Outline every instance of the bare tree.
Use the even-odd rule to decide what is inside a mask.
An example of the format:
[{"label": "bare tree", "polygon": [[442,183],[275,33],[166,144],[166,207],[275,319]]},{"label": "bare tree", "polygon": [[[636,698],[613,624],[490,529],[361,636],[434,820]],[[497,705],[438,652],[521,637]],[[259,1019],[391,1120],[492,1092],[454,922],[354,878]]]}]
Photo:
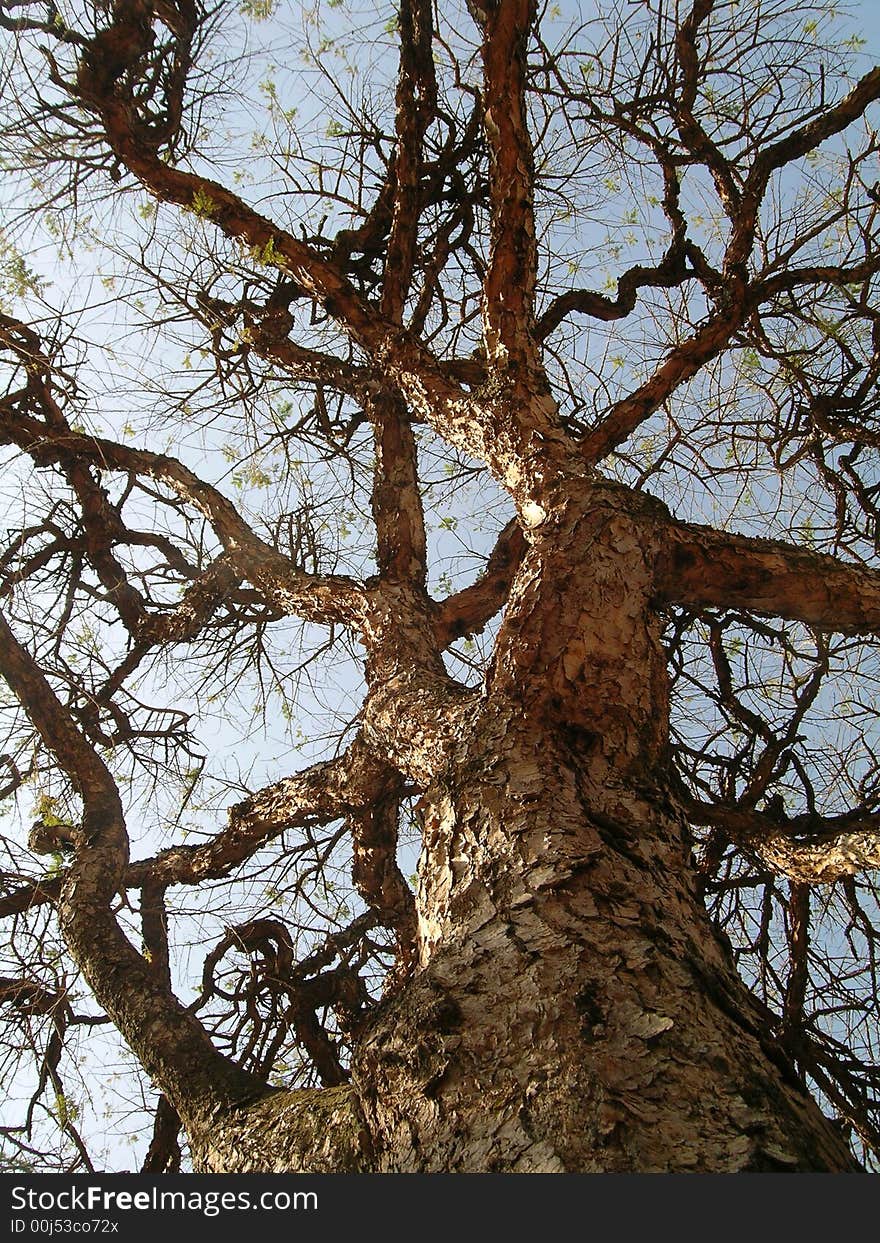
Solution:
[{"label": "bare tree", "polygon": [[510,0],[451,7],[404,0],[397,12],[214,6],[195,0],[0,0],[5,33],[0,436],[10,517],[0,560],[0,667],[8,685],[2,798],[10,799],[0,909],[12,931],[1,995],[8,1074],[31,1048],[37,1065],[24,1118],[3,1129],[16,1161],[46,1169],[37,1115],[50,1114],[66,1136],[68,1169],[91,1162],[69,1085],[84,1034],[116,1028],[159,1096],[144,1168],[215,1171],[848,1171],[880,1152],[877,984],[880,781],[876,711],[880,586],[877,566],[880,337],[876,105],[880,76],[834,12],[790,0],[621,3],[587,15]]}]

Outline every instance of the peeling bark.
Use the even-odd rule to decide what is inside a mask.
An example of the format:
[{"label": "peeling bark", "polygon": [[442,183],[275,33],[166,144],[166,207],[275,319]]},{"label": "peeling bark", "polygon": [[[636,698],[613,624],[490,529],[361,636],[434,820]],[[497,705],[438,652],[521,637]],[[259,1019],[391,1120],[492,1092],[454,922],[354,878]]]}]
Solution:
[{"label": "peeling bark", "polygon": [[[0,669],[82,806],[78,824],[37,824],[28,842],[33,851],[65,849],[67,867],[0,900],[0,916],[52,902],[70,955],[160,1093],[145,1170],[176,1169],[184,1127],[197,1169],[212,1172],[646,1172],[845,1171],[857,1168],[844,1141],[802,1086],[811,940],[811,886],[849,878],[880,861],[876,810],[833,816],[772,814],[767,784],[820,684],[808,679],[789,730],[774,731],[738,696],[719,621],[707,625],[720,708],[765,744],[741,796],[704,804],[683,788],[670,760],[669,678],[661,631],[665,607],[740,609],[846,633],[880,633],[880,573],[792,545],[685,524],[640,490],[603,479],[594,468],[734,343],[741,344],[764,303],[810,286],[864,286],[848,307],[880,342],[868,284],[880,265],[869,244],[877,192],[852,209],[866,252],[834,265],[789,266],[822,232],[792,238],[758,273],[757,226],[772,175],[861,117],[880,96],[880,69],[871,70],[835,104],[743,124],[742,146],[714,137],[704,89],[713,0],[663,22],[667,62],[651,67],[652,50],[628,91],[568,91],[582,122],[621,154],[632,141],[651,153],[669,233],[663,258],[622,272],[615,296],[553,287],[537,320],[546,256],[538,247],[531,106],[534,0],[472,0],[482,78],[478,89],[455,69],[457,104],[447,112],[434,60],[434,10],[428,0],[401,0],[393,133],[361,133],[382,166],[373,204],[360,177],[357,226],[309,240],[175,156],[202,13],[188,0],[111,0],[82,34],[29,0],[0,0],[0,25],[60,42],[50,66],[59,129],[160,203],[193,212],[257,264],[263,300],[227,302],[197,289],[193,317],[209,330],[219,362],[227,330],[245,325],[235,358],[252,352],[293,380],[318,384],[315,415],[331,456],[340,452],[323,398],[324,384],[358,403],[348,429],[372,426],[375,575],[312,574],[258,533],[236,504],[177,457],[75,430],[56,391],[61,372],[40,334],[2,312],[0,344],[18,382],[0,400],[0,438],[69,488],[72,535],[48,516],[32,556],[24,530],[0,561],[4,599],[62,555],[77,558],[70,596],[86,590],[129,644],[95,695],[60,656],[50,677],[0,618]],[[99,719],[148,652],[210,635],[250,606],[245,623],[296,617],[349,632],[363,647],[367,691],[349,751],[251,794],[210,841],[131,862],[121,796],[100,748],[110,743]],[[326,828],[331,846],[350,833],[352,881],[367,909],[297,964],[284,919],[259,915],[229,927],[206,958],[202,998],[185,1007],[171,989],[166,891],[230,876],[286,830]],[[705,911],[688,825],[711,826],[717,856],[730,844],[791,885],[785,911],[789,967],[777,1021],[750,995]],[[575,435],[557,407],[542,348],[571,313],[609,324],[633,314],[643,289],[681,289],[687,309],[657,342],[655,372],[626,391],[618,376],[592,427]],[[475,582],[438,602],[428,596],[428,542],[413,424],[420,422],[489,471],[515,512]],[[276,989],[280,1035],[253,1073],[221,1053],[197,1015],[221,990],[212,972],[231,948],[252,956],[253,978]],[[812,393],[803,418],[816,432],[876,445],[876,429],[858,439],[858,408],[877,380],[872,363],[852,396]],[[694,167],[719,204],[716,270],[688,235],[680,181]],[[442,653],[456,638],[479,631],[504,609],[483,685],[466,688],[449,675]],[[424,833],[415,896],[396,862],[398,817],[411,796]],[[19,975],[0,980],[0,1000],[24,1015],[52,1015],[62,995]],[[325,1087],[289,1091],[274,1086],[273,1058],[289,1033]],[[130,531],[107,479],[123,476],[164,514],[158,531]],[[113,909],[125,889],[139,889],[143,953],[128,941]],[[208,565],[177,534],[197,513],[218,556]],[[467,306],[482,307],[482,340],[471,359],[440,356],[471,347]],[[128,549],[158,551],[160,571],[128,570]],[[320,351],[325,316],[347,341],[338,358]],[[397,965],[370,996],[364,980],[397,946]],[[461,326],[452,326],[453,255],[462,266]],[[541,53],[543,81],[560,83],[562,57]],[[817,1081],[834,1104],[847,1101],[813,1058]],[[304,345],[296,341],[299,299],[313,312]],[[835,228],[849,208],[828,208]]]},{"label": "peeling bark", "polygon": [[687,871],[688,840],[682,817],[658,796],[649,802],[563,725],[539,731],[511,711],[506,719],[483,720],[475,738],[491,737],[493,752],[476,747],[425,800],[426,852],[420,875],[420,971],[407,988],[389,999],[358,1047],[354,1074],[381,1171],[641,1172],[714,1172],[854,1169],[847,1147],[803,1090],[711,929]]},{"label": "peeling bark", "polygon": [[783,821],[761,813],[734,807],[704,804],[688,799],[685,803],[686,812],[692,823],[710,826],[721,831],[727,840],[736,843],[773,873],[805,885],[829,884],[842,878],[880,867],[880,823],[877,816],[847,813],[838,817],[799,816]]},{"label": "peeling bark", "polygon": [[392,990],[355,1045],[352,1086],[372,1170],[549,1172],[847,1170],[856,1168],[841,1137],[813,1103],[735,971],[727,948],[712,930],[698,894],[685,815],[659,776],[664,752],[664,659],[650,605],[652,557],[662,522],[653,506],[625,514],[613,488],[556,521],[552,539],[534,541],[517,575],[485,693],[438,746],[443,700],[418,699],[391,685],[373,721],[377,733],[402,710],[424,722],[425,742],[411,729],[405,741],[430,783],[420,806],[425,835],[417,895],[418,936],[416,973]]}]

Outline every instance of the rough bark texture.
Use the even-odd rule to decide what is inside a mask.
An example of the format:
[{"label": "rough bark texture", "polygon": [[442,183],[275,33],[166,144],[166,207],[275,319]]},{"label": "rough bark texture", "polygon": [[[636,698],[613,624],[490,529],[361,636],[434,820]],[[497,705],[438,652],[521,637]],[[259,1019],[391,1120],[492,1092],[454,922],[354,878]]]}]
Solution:
[{"label": "rough bark texture", "polygon": [[362,1122],[357,1099],[348,1085],[318,1090],[303,1090],[293,1093],[278,1091],[255,1104],[228,1111],[219,1111],[188,1127],[194,1166],[198,1172],[237,1173],[357,1173],[371,1171],[369,1135]]},{"label": "rough bark texture", "polygon": [[539,732],[522,721],[491,737],[501,750],[464,757],[424,810],[429,853],[422,874],[422,891],[432,890],[435,910],[424,919],[421,970],[407,988],[389,1000],[359,1049],[354,1076],[373,1138],[377,1169],[392,1171],[705,1172],[844,1170],[855,1168],[845,1145],[799,1084],[715,936],[688,878],[688,834],[673,808],[628,787],[563,727]]},{"label": "rough bark texture", "polygon": [[[813,1064],[793,1064],[804,1030],[811,938],[809,886],[852,879],[880,859],[880,800],[857,757],[848,776],[862,801],[850,811],[823,816],[805,776],[804,813],[785,814],[788,766],[810,694],[774,729],[738,700],[723,643],[725,621],[711,620],[707,667],[718,676],[703,698],[746,735],[710,776],[684,789],[687,764],[671,762],[670,686],[661,634],[672,611],[699,617],[710,609],[789,619],[817,630],[880,634],[880,571],[782,540],[758,540],[676,518],[644,490],[694,422],[694,462],[712,462],[721,482],[709,497],[737,491],[718,454],[739,412],[720,391],[703,419],[685,388],[728,350],[751,348],[767,401],[791,387],[791,407],[754,433],[755,470],[809,458],[835,500],[825,547],[848,554],[865,536],[846,509],[849,488],[877,528],[876,490],[853,473],[877,428],[860,437],[860,412],[877,415],[876,191],[860,163],[877,157],[875,133],[823,208],[819,165],[811,171],[803,225],[759,222],[789,208],[774,175],[841,133],[880,99],[880,68],[820,90],[751,94],[759,69],[738,67],[736,5],[660,5],[642,29],[645,61],[626,70],[639,40],[619,29],[591,60],[555,53],[537,36],[534,0],[469,0],[474,64],[455,64],[428,0],[401,0],[398,74],[386,133],[377,116],[348,116],[336,170],[312,165],[297,185],[298,136],[283,152],[254,147],[291,180],[277,202],[245,177],[224,186],[199,148],[204,82],[190,73],[214,19],[190,0],[117,0],[84,8],[71,22],[37,0],[0,0],[0,27],[33,41],[52,86],[21,168],[69,160],[72,198],[103,173],[166,211],[198,216],[205,250],[190,274],[159,275],[167,321],[207,330],[218,380],[200,381],[207,444],[226,419],[247,424],[247,459],[281,447],[277,476],[267,476],[265,528],[225,492],[228,462],[204,477],[171,452],[91,434],[51,329],[0,312],[0,443],[63,495],[0,549],[0,670],[30,723],[2,757],[12,793],[27,781],[18,759],[37,747],[81,814],[81,824],[37,823],[27,842],[38,853],[65,851],[61,873],[35,878],[32,856],[0,903],[0,917],[54,907],[61,936],[102,1013],[113,1022],[161,1094],[147,1167],[176,1168],[181,1125],[198,1171],[852,1171],[856,1166],[838,1129],[820,1113],[801,1080],[814,1071],[828,1098],[858,1124],[875,1110]],[[123,801],[105,753],[141,742],[151,765],[163,745],[192,755],[186,712],[145,709],[131,689],[157,680],[146,658],[204,640],[210,676],[236,693],[239,663],[271,687],[297,676],[273,668],[268,629],[293,618],[362,644],[366,693],[343,753],[282,777],[230,808],[228,824],[200,844],[131,861]],[[167,900],[175,887],[226,879],[287,831],[326,830],[318,872],[350,834],[351,881],[367,910],[294,964],[295,937],[266,909],[228,929],[205,958],[203,996],[189,1007],[173,993]],[[789,970],[774,1019],[738,977],[730,948],[709,922],[688,826],[707,825],[717,863],[728,845],[785,881]],[[506,496],[507,518],[482,577],[435,601],[425,507],[435,485],[436,457],[426,471],[413,424],[424,423],[463,478],[477,465]],[[640,227],[646,259],[618,274],[616,296],[565,286],[560,238],[587,245],[597,226],[553,168],[556,142],[592,180],[639,150],[633,184],[659,190]],[[369,453],[375,573],[363,573],[363,539],[338,554],[358,574],[324,573],[291,534],[308,509],[297,435],[312,459],[348,464],[356,506]],[[610,327],[657,291],[673,291],[613,340],[570,355],[551,336],[572,314]],[[455,681],[446,652],[504,611],[479,690]],[[230,949],[251,956],[228,1013],[208,1020],[200,1002],[212,999],[212,971]],[[416,797],[423,840],[415,898],[397,862],[404,801]],[[0,980],[0,1003],[47,1015],[61,993],[18,975]],[[299,1048],[324,1089],[285,1091],[274,1085],[285,1041]],[[120,891],[141,891],[142,953],[125,935],[114,911]],[[743,56],[781,37],[781,17],[747,19]],[[42,617],[47,566],[67,574],[55,631]],[[627,486],[599,474],[603,460],[644,427],[648,447],[616,461]],[[290,386],[303,413],[289,427],[274,410],[274,395]],[[237,1042],[248,1021],[277,1024],[270,1041]],[[71,628],[93,612],[107,652]],[[313,223],[315,168],[332,207]],[[685,209],[716,195],[691,237]],[[804,357],[837,341],[814,376]],[[248,372],[248,354],[266,364],[269,380]],[[799,322],[794,294],[815,302]]]},{"label": "rough bark texture", "polygon": [[663,785],[665,662],[648,602],[654,526],[650,509],[640,522],[619,511],[613,493],[534,542],[513,589],[486,696],[460,734],[448,764],[423,800],[424,844],[419,887],[419,971],[406,987],[390,998],[358,1048],[354,1078],[373,1138],[376,1168],[385,1170],[646,1171],[846,1170],[854,1167],[844,1143],[802,1089],[707,920],[694,883],[686,821]]},{"label": "rough bark texture", "polygon": [[[663,784],[665,667],[650,599],[658,514],[649,504],[637,515],[623,511],[617,491],[600,489],[587,513],[563,514],[528,552],[516,579],[485,695],[457,711],[455,737],[430,736],[430,710],[416,749],[435,775],[421,803],[424,844],[419,876],[417,968],[391,992],[357,1044],[351,1088],[310,1097],[270,1097],[195,1145],[206,1169],[368,1169],[389,1172],[845,1171],[856,1168],[843,1140],[808,1097],[708,920],[696,887],[686,818]],[[383,697],[373,728],[395,730],[400,704],[390,692]],[[317,1125],[313,1108],[325,1101],[334,1107]],[[410,722],[415,712],[413,696],[404,691]]]},{"label": "rough bark texture", "polygon": [[715,936],[694,887],[685,821],[662,791],[639,789],[619,775],[577,728],[530,722],[512,706],[509,715],[478,716],[448,772],[422,803],[426,848],[419,879],[420,959],[416,973],[389,995],[358,1045],[352,1086],[312,1093],[281,1093],[189,1129],[198,1169],[235,1171],[683,1172],[844,1171],[856,1168],[843,1140],[810,1099],[732,966],[728,948]]}]

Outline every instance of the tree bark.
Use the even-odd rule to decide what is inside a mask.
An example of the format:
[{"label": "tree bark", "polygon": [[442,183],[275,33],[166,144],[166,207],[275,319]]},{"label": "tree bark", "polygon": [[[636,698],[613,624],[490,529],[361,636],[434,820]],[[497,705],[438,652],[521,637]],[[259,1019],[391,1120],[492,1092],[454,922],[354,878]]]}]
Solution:
[{"label": "tree bark", "polygon": [[[676,446],[705,390],[685,386],[728,350],[757,346],[769,418],[759,438],[783,472],[809,454],[834,510],[834,541],[854,555],[875,528],[876,505],[853,463],[873,445],[879,326],[868,295],[880,262],[870,231],[877,197],[859,171],[876,144],[853,150],[843,192],[800,220],[793,179],[790,224],[759,244],[759,223],[778,174],[863,117],[880,98],[880,67],[836,99],[744,117],[732,144],[703,86],[718,39],[736,48],[739,31],[706,0],[669,14],[637,64],[613,30],[590,83],[566,80],[575,44],[547,52],[535,0],[468,0],[483,77],[434,59],[436,6],[425,0],[401,3],[393,139],[364,114],[339,149],[337,199],[362,217],[337,232],[333,210],[312,235],[263,213],[185,152],[185,100],[201,108],[194,70],[207,18],[190,0],[112,0],[78,28],[30,0],[0,0],[0,25],[48,55],[54,96],[7,126],[31,154],[14,165],[68,158],[73,188],[102,170],[199,219],[241,258],[223,277],[204,260],[180,277],[181,303],[211,336],[224,412],[242,374],[257,455],[300,438],[330,464],[348,461],[357,499],[362,419],[373,427],[376,575],[307,572],[300,551],[280,551],[301,462],[292,456],[279,476],[276,536],[263,538],[238,504],[175,456],[89,434],[67,416],[82,402],[51,338],[0,312],[0,344],[13,376],[0,400],[0,441],[56,475],[75,503],[53,502],[0,556],[11,625],[0,619],[0,668],[83,809],[63,842],[57,824],[37,825],[32,850],[72,849],[62,874],[25,882],[0,903],[0,917],[53,902],[66,944],[100,1004],[162,1094],[147,1168],[176,1165],[178,1121],[187,1131],[195,1168],[210,1171],[843,1171],[857,1168],[842,1137],[809,1096],[790,1059],[805,1010],[810,905],[805,885],[849,877],[880,859],[874,801],[823,819],[805,775],[806,816],[774,811],[805,696],[783,734],[748,713],[765,748],[741,805],[698,802],[672,778],[662,609],[738,609],[844,633],[880,634],[880,572],[807,549],[682,522],[638,489],[662,478],[668,451],[647,450],[632,489],[594,470],[669,404]],[[257,677],[266,625],[286,617],[347,632],[365,648],[366,695],[350,750],[246,798],[212,840],[131,862],[122,799],[104,748],[177,744],[184,726],[146,727],[117,700],[147,655],[205,638],[206,661],[253,628]],[[285,927],[259,917],[227,934],[273,925],[285,950],[272,981],[293,998],[277,1029],[299,1042],[326,1087],[293,1092],[268,1086],[270,1057],[253,1073],[224,1055],[191,1007],[174,997],[165,928],[165,889],[227,876],[285,830],[346,820],[351,834],[353,883],[374,922],[392,933],[399,953],[381,1002],[339,1023],[354,1044],[350,1083],[337,1041],[300,998]],[[793,963],[776,1020],[751,996],[703,906],[688,824],[705,824],[792,885],[786,929]],[[663,257],[620,273],[615,297],[559,284],[558,262],[593,220],[578,209],[579,134],[609,154],[632,153],[638,184],[664,186],[643,228],[668,225]],[[516,509],[477,581],[439,603],[431,598],[424,500],[435,486],[419,467],[415,422],[490,475]],[[658,359],[627,393],[610,336],[546,367],[544,344],[572,313],[604,325],[634,314],[628,335]],[[448,645],[505,610],[482,690],[456,684],[443,659]],[[571,224],[536,202],[535,150],[557,145],[570,179]],[[415,899],[396,862],[399,808],[417,790],[424,834]],[[314,408],[288,427],[262,422],[263,397],[283,379],[316,387]],[[79,673],[66,650],[81,610],[93,608],[114,663]],[[714,187],[723,225],[703,251],[689,234],[687,177]],[[144,954],[131,944],[114,912],[119,892],[140,888]],[[63,565],[64,619],[43,626],[44,574]],[[284,194],[310,193],[314,173],[286,152]],[[735,695],[720,638],[713,649],[723,717]],[[748,478],[746,459],[700,458],[717,480]],[[664,323],[659,301],[635,313],[641,290],[681,290]],[[726,425],[739,397],[736,385],[694,434]],[[849,325],[843,337],[819,311],[826,290]],[[590,400],[557,407],[557,366],[563,394],[589,383]],[[761,310],[798,328],[791,339],[762,327]],[[813,246],[831,248],[826,265],[791,266]],[[14,634],[26,622],[35,639],[45,670]],[[731,57],[726,90],[755,73]],[[797,72],[824,72],[820,42]],[[341,357],[317,350],[334,324]],[[6,1000],[20,1005],[24,983],[14,978]],[[216,390],[199,380],[206,415]],[[808,364],[797,333],[816,345]],[[481,304],[480,340],[469,308]],[[270,366],[251,374],[249,353]]]},{"label": "tree bark", "polygon": [[248,1107],[259,1142],[231,1141],[200,1158],[207,1168],[365,1169],[386,1172],[646,1172],[845,1171],[857,1168],[841,1136],[810,1098],[706,915],[697,887],[686,815],[668,788],[665,654],[653,600],[665,518],[648,500],[639,508],[612,487],[595,486],[588,497],[577,487],[535,533],[516,575],[484,692],[468,702],[433,678],[431,695],[390,679],[370,716],[371,735],[395,754],[397,767],[428,783],[421,805],[423,844],[417,896],[418,954],[414,972],[391,990],[357,1044],[349,1086],[296,1102],[270,1099]]},{"label": "tree bark", "polygon": [[843,1140],[804,1091],[734,969],[728,949],[717,939],[694,888],[686,824],[669,799],[617,780],[590,747],[560,724],[550,735],[526,723],[500,737],[497,720],[490,736],[496,747],[474,746],[424,806],[427,852],[421,876],[422,964],[414,979],[387,1001],[357,1053],[354,1079],[368,1123],[376,1168],[385,1171],[648,1172],[843,1171],[856,1168]]},{"label": "tree bark", "polygon": [[425,850],[419,884],[421,959],[414,974],[386,998],[357,1048],[352,1084],[321,1091],[283,1092],[187,1124],[196,1168],[216,1172],[847,1172],[858,1168],[838,1131],[813,1103],[736,972],[728,949],[712,928],[695,889],[686,822],[669,797],[619,780],[583,736],[559,723],[552,732],[495,718],[475,720],[470,742],[448,775],[423,801]]}]

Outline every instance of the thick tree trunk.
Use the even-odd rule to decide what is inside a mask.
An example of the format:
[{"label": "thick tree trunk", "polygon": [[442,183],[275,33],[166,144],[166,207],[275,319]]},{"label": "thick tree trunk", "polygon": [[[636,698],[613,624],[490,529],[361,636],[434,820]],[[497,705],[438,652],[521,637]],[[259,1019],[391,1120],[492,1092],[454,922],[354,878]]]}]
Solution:
[{"label": "thick tree trunk", "polygon": [[765,1027],[695,894],[684,822],[669,803],[614,783],[598,757],[560,727],[552,736],[525,728],[486,740],[495,748],[463,759],[447,789],[434,795],[424,811],[428,849],[422,876],[423,896],[432,895],[424,914],[421,969],[409,985],[388,1000],[358,1053],[354,1080],[368,1121],[377,1169],[392,1171],[520,1171],[547,1172],[848,1170],[855,1168],[844,1143],[806,1094]]},{"label": "thick tree trunk", "polygon": [[412,1171],[635,1172],[843,1171],[857,1169],[841,1137],[804,1090],[710,923],[696,889],[686,818],[667,791],[667,690],[664,654],[653,600],[659,529],[655,507],[624,511],[614,488],[596,488],[588,504],[566,506],[545,538],[535,533],[511,594],[484,693],[468,699],[446,693],[436,672],[421,690],[389,662],[369,727],[414,781],[432,773],[422,805],[424,840],[418,880],[419,950],[415,971],[386,997],[355,1051],[351,1086],[318,1095],[314,1126],[300,1104],[269,1098],[250,1107],[251,1120],[215,1128],[201,1159],[207,1168]]},{"label": "thick tree trunk", "polygon": [[618,782],[592,743],[560,725],[552,732],[497,720],[474,722],[472,754],[463,754],[447,781],[423,802],[426,849],[420,876],[421,960],[414,974],[387,997],[357,1050],[352,1085],[311,1093],[280,1093],[188,1126],[197,1168],[217,1171],[390,1172],[652,1172],[845,1171],[857,1169],[840,1135],[805,1092],[733,967],[729,950],[716,936],[694,887],[686,824],[668,798]]}]

